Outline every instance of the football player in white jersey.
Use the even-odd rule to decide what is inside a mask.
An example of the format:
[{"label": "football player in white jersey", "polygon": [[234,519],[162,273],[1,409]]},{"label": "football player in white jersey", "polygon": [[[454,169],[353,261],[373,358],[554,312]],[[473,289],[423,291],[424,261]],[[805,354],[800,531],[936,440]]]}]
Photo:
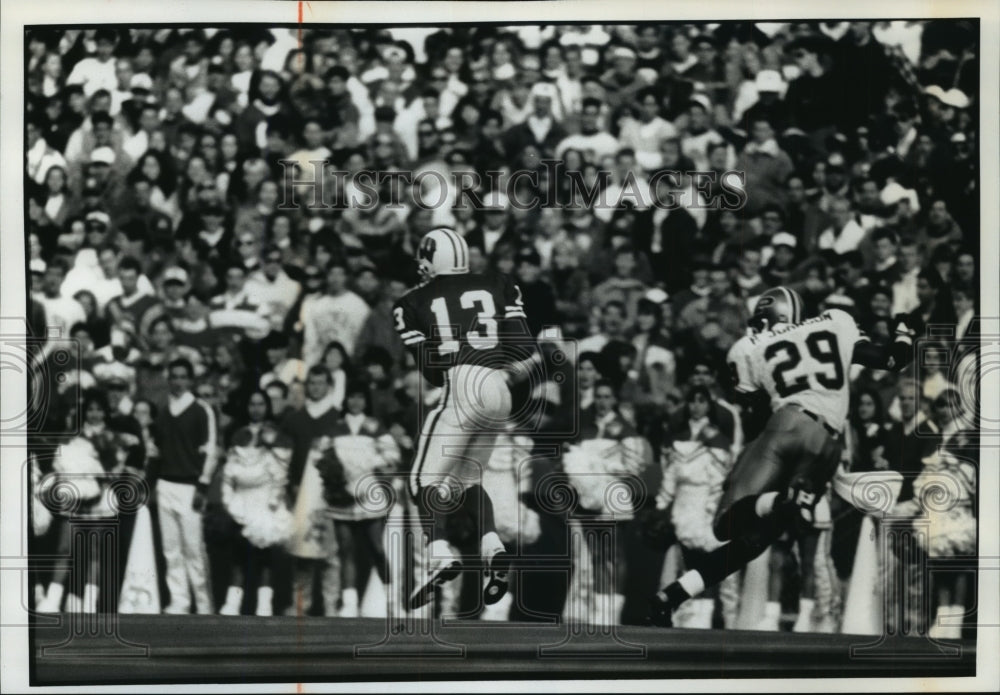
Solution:
[{"label": "football player in white jersey", "polygon": [[813,510],[836,471],[842,450],[842,432],[849,407],[849,371],[852,363],[880,369],[902,369],[912,360],[912,332],[897,318],[893,344],[883,347],[869,342],[848,313],[832,308],[813,318],[802,320],[802,298],[790,288],[778,287],[765,291],[755,305],[748,334],[733,345],[727,359],[739,405],[752,412],[770,406],[771,413],[761,433],[746,447],[727,480],[715,519],[714,532],[719,541],[728,542],[653,597],[650,622],[669,627],[673,610],[684,601],[725,578],[758,556],[791,525],[812,522]]}]

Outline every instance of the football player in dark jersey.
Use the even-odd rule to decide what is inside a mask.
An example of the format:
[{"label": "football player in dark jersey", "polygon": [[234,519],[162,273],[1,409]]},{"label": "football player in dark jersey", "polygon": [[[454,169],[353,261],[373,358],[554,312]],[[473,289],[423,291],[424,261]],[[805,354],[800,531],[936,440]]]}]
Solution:
[{"label": "football player in dark jersey", "polygon": [[428,232],[420,242],[417,258],[421,284],[404,294],[393,307],[395,326],[405,345],[411,350],[423,375],[433,384],[441,387],[441,398],[423,421],[409,482],[410,491],[427,525],[429,558],[427,575],[419,580],[408,602],[413,610],[431,599],[435,587],[457,576],[463,564],[448,545],[449,521],[457,514],[468,514],[479,526],[481,533],[480,551],[486,569],[485,604],[497,603],[507,591],[510,559],[494,527],[492,502],[479,483],[496,437],[510,417],[512,404],[509,380],[518,363],[530,362],[534,355],[522,352],[529,343],[521,292],[508,277],[495,273],[470,273],[468,243],[452,229],[440,228]]}]

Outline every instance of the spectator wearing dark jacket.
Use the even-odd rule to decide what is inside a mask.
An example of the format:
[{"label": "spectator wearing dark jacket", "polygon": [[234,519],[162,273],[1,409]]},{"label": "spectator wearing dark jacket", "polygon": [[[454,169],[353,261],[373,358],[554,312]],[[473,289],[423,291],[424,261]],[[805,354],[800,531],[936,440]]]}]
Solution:
[{"label": "spectator wearing dark jacket", "polygon": [[209,588],[202,524],[206,491],[217,463],[217,428],[214,412],[209,406],[195,397],[191,391],[194,368],[190,362],[179,358],[168,365],[169,397],[167,407],[160,411],[155,424],[156,445],[160,454],[155,473],[159,520],[167,569],[166,576],[171,600],[164,612],[173,614],[190,612],[190,594],[194,594],[196,612],[200,614],[212,614],[213,608]]}]

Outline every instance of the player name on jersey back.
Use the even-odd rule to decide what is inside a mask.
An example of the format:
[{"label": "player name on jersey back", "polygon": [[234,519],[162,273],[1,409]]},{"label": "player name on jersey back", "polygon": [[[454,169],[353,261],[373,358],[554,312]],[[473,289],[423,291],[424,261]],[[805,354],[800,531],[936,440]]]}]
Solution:
[{"label": "player name on jersey back", "polygon": [[787,324],[741,338],[731,348],[727,359],[737,390],[749,393],[763,389],[770,395],[772,410],[790,404],[795,404],[820,416],[834,429],[842,430],[849,410],[849,372],[855,344],[863,338],[853,318],[842,310],[832,309],[797,324]]}]

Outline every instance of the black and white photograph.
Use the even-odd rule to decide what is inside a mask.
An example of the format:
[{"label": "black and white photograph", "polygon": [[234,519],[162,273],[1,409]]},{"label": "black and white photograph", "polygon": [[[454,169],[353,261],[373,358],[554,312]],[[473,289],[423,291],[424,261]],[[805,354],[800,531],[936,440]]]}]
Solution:
[{"label": "black and white photograph", "polygon": [[996,692],[1000,685],[1000,490],[999,469],[1000,7],[975,0],[946,3],[518,2],[6,2],[2,10],[0,374],[2,680],[4,692],[618,691],[831,692],[937,690]]}]

